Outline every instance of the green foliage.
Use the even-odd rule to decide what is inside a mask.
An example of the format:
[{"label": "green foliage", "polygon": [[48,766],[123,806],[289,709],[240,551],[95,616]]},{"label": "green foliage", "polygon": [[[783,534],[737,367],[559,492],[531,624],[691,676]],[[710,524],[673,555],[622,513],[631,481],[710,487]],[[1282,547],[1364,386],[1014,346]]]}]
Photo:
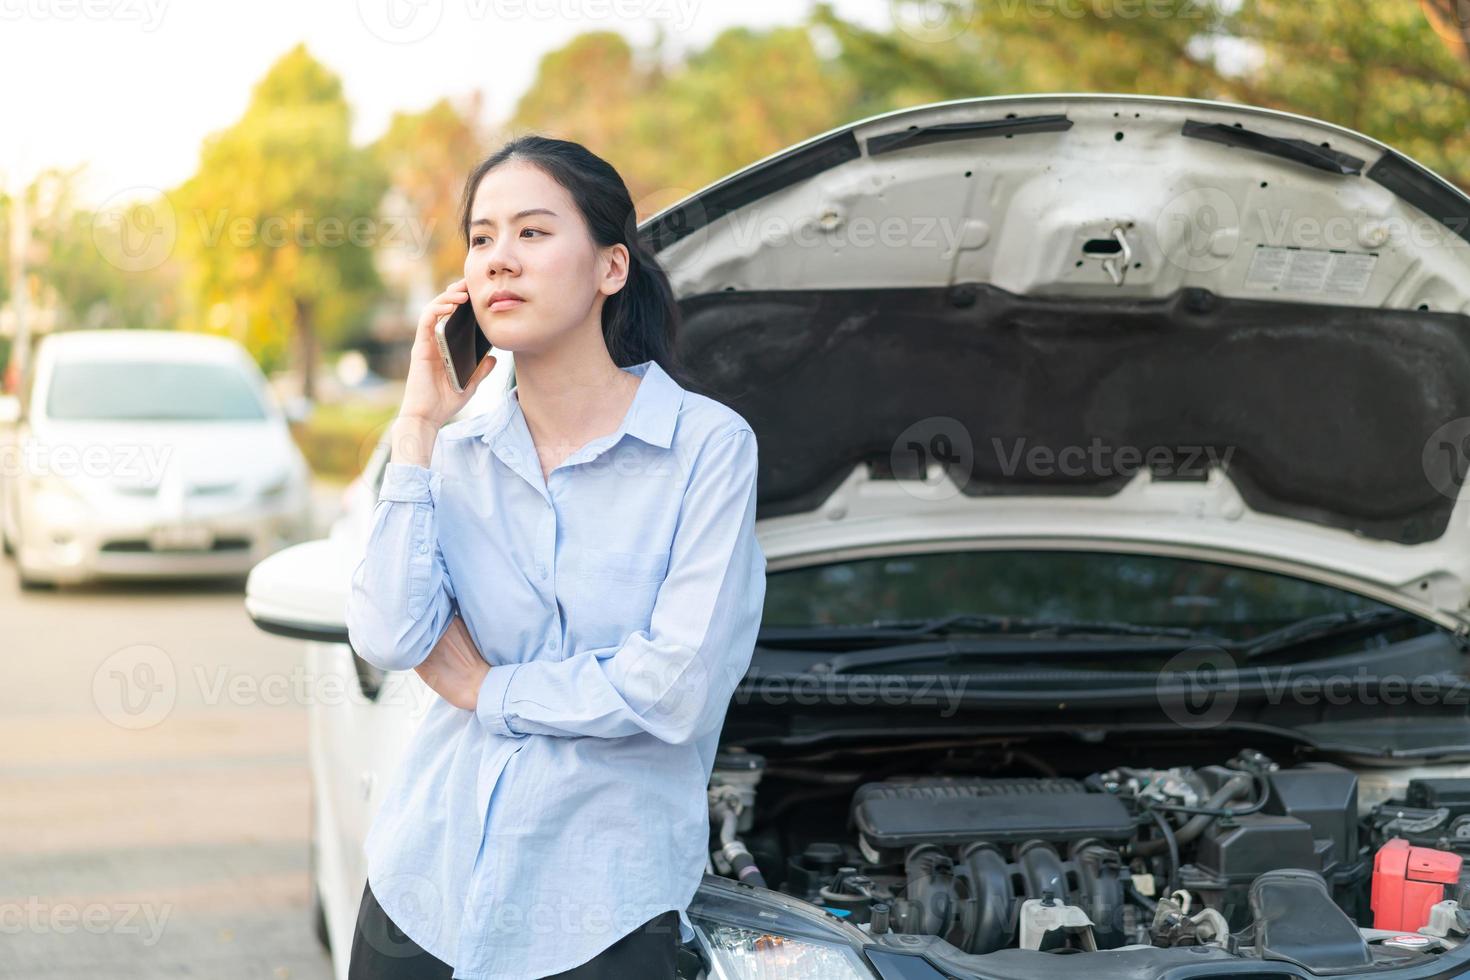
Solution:
[{"label": "green foliage", "polygon": [[[729,172],[839,124],[905,106],[984,95],[1063,91],[1135,92],[1237,101],[1320,117],[1394,145],[1460,185],[1470,189],[1470,28],[1462,0],[892,0],[895,27],[877,31],[844,19],[820,2],[805,25],[761,30],[732,27],[701,48],[672,57],[661,38],[639,48],[616,32],[586,32],[545,56],[506,128],[512,133],[535,131],[582,141],[621,170],[643,218]],[[465,249],[456,224],[463,182],[477,160],[494,146],[480,127],[478,97],[397,115],[374,145],[356,148],[350,140],[350,111],[339,79],[299,44],[268,69],[238,122],[207,139],[194,177],[158,200],[124,203],[115,214],[93,214],[75,205],[76,172],[49,172],[26,191],[32,225],[31,288],[71,326],[178,326],[227,334],[241,340],[269,372],[289,365],[311,372],[320,351],[359,341],[384,294],[374,256],[413,269],[422,262],[435,287],[460,275]],[[162,215],[173,219],[177,243],[156,261],[135,262],[127,235],[148,230]],[[0,195],[0,253],[9,261],[9,199]],[[0,303],[11,285],[0,275]]]},{"label": "green foliage", "polygon": [[534,82],[518,105],[510,127],[516,132],[535,131],[584,143],[617,167],[627,181],[641,218],[731,171],[845,120],[858,91],[849,73],[819,56],[806,28],[783,28],[760,32],[735,27],[717,36],[709,47],[668,68],[658,48],[636,53],[621,36],[610,33],[587,33],[542,59]]},{"label": "green foliage", "polygon": [[342,482],[349,480],[362,471],[378,442],[397,413],[397,406],[360,403],[324,404],[317,406],[306,423],[292,426],[292,434],[316,476]]},{"label": "green foliage", "polygon": [[[840,20],[829,8],[819,7],[815,19],[835,32],[843,46],[840,58],[862,77],[926,79],[935,98],[950,98],[1005,93],[1088,91],[1159,94],[1240,102],[1299,113],[1343,125],[1395,146],[1464,188],[1470,186],[1470,63],[1464,57],[1464,34],[1454,35],[1430,16],[1430,7],[1447,0],[1342,0],[1302,3],[1291,0],[1240,0],[1239,4],[1205,0],[975,0],[948,4],[949,18],[909,34],[879,35]],[[897,0],[893,8],[900,22],[926,5],[916,0]],[[882,83],[873,106],[881,106],[890,87]]]},{"label": "green foliage", "polygon": [[466,177],[485,152],[485,138],[478,128],[479,100],[476,96],[462,109],[444,98],[420,113],[395,113],[386,132],[374,144],[370,151],[409,210],[402,227],[379,247],[404,251],[407,260],[427,259],[432,283],[438,286],[462,276],[466,245],[458,229],[458,209]]},{"label": "green foliage", "polygon": [[350,142],[350,112],[339,80],[299,45],[273,65],[256,88],[241,120],[205,141],[197,173],[172,196],[179,218],[179,251],[188,263],[184,324],[187,328],[226,333],[242,341],[268,369],[281,364],[294,339],[309,391],[318,343],[329,348],[362,332],[368,311],[379,296],[380,285],[373,261],[373,244],[384,231],[375,215],[388,182],[376,158]]}]

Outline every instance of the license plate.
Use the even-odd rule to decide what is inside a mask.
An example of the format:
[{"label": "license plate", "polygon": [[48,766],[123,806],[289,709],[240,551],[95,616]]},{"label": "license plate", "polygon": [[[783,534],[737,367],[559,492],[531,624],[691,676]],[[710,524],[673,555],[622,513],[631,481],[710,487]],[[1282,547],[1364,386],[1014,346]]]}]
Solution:
[{"label": "license plate", "polygon": [[189,525],[174,525],[155,528],[149,541],[154,550],[205,550],[211,547],[213,540],[212,534],[207,528]]}]

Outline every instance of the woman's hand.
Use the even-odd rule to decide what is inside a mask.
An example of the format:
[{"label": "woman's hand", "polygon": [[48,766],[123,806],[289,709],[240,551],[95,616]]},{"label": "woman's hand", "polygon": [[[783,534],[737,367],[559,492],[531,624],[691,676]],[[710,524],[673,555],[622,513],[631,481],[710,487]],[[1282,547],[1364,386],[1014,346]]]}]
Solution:
[{"label": "woman's hand", "polygon": [[453,283],[425,306],[417,326],[399,417],[420,420],[437,429],[454,416],[470,398],[480,382],[495,366],[497,359],[493,354],[487,354],[476,368],[462,393],[455,392],[440,354],[435,337],[435,328],[438,321],[469,300],[466,280],[462,278]]},{"label": "woman's hand", "polygon": [[429,687],[442,698],[458,708],[473,711],[477,706],[479,690],[490,667],[480,654],[460,616],[456,614],[451,619],[449,626],[424,661],[414,669]]}]

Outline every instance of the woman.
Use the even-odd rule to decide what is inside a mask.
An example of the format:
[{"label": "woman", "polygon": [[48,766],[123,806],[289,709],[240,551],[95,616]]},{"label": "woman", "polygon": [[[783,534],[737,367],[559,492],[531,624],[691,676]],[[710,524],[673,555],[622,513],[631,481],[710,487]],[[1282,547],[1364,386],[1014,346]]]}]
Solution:
[{"label": "woman", "polygon": [[[366,553],[354,573],[347,614],[350,640],[362,658],[387,670],[415,669],[437,695],[408,746],[365,841],[368,870],[351,956],[351,978],[673,978],[676,947],[694,936],[684,911],[707,864],[708,820],[705,790],[725,709],[748,665],[763,606],[766,562],[753,534],[757,446],[749,424],[731,409],[678,383],[672,351],[678,316],[666,276],[636,236],[634,205],[613,167],[576,143],[531,136],[512,141],[478,166],[467,183],[461,224],[467,246],[464,274],[423,310]],[[447,425],[495,363],[488,354],[462,395],[453,392],[433,342],[434,323],[467,301],[492,346],[514,352],[516,383],[497,410]]]}]

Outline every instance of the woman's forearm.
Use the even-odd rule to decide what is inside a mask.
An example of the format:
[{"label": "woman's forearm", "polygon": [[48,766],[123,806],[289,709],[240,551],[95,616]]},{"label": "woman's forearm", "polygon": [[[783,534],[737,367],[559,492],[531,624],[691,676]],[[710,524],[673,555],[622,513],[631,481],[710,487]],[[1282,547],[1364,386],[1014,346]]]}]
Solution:
[{"label": "woman's forearm", "polygon": [[364,553],[354,571],[346,609],[349,640],[365,660],[385,670],[407,670],[422,662],[446,627],[452,611],[453,590],[437,539],[435,501],[443,475],[433,470],[436,427],[412,420],[394,423],[389,435],[399,460],[390,458],[385,469]]},{"label": "woman's forearm", "polygon": [[409,416],[400,416],[392,422],[390,432],[390,461],[428,467],[431,459],[438,428],[432,421]]},{"label": "woman's forearm", "polygon": [[414,668],[424,682],[442,698],[456,707],[472,711],[476,709],[479,691],[490,668],[480,653],[460,616],[456,614],[425,660]]}]

